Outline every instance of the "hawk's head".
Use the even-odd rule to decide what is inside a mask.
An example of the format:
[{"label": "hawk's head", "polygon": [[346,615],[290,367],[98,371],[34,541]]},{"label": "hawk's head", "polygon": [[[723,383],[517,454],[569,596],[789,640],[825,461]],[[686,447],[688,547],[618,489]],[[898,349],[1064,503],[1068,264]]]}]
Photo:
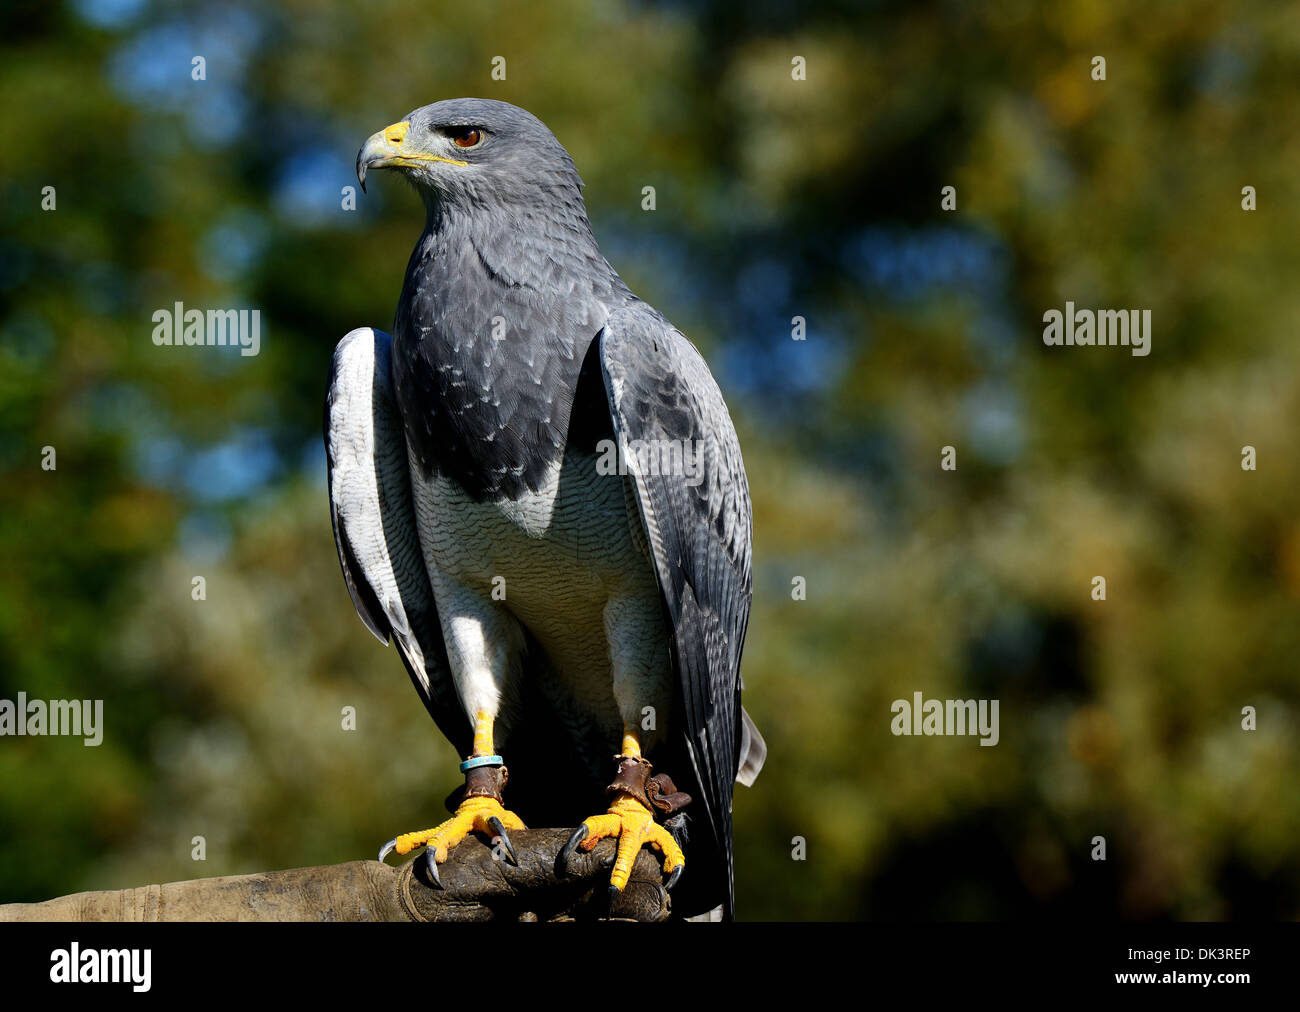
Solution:
[{"label": "hawk's head", "polygon": [[356,165],[358,179],[364,189],[367,171],[372,168],[399,168],[428,201],[484,206],[537,205],[558,191],[580,191],[581,181],[569,154],[545,125],[529,112],[504,102],[464,97],[427,105],[369,137],[358,154]]}]

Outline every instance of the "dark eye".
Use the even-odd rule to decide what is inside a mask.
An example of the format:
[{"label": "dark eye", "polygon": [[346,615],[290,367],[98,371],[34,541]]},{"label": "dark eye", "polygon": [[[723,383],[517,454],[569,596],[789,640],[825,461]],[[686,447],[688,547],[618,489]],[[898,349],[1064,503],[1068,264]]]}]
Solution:
[{"label": "dark eye", "polygon": [[476,146],[482,141],[482,133],[477,127],[453,127],[448,131],[448,135],[456,146],[462,148],[471,148]]}]

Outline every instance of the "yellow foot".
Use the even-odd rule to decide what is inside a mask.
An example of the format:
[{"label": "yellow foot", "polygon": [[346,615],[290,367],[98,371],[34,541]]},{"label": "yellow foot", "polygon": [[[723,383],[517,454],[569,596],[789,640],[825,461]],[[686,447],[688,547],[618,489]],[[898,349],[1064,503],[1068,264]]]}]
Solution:
[{"label": "yellow foot", "polygon": [[513,864],[518,862],[508,834],[509,830],[527,828],[518,816],[503,807],[499,801],[490,797],[470,797],[461,802],[453,816],[435,828],[401,835],[388,843],[380,852],[379,860],[383,861],[387,854],[394,851],[399,855],[406,855],[419,846],[427,846],[433,860],[428,863],[435,880],[437,876],[436,865],[446,861],[449,851],[473,832],[479,832],[498,841]]},{"label": "yellow foot", "polygon": [[638,853],[643,845],[649,845],[664,855],[663,871],[670,876],[665,887],[671,889],[676,883],[684,867],[684,855],[674,838],[656,822],[650,811],[640,802],[624,794],[616,799],[605,814],[588,817],[575,831],[566,844],[563,853],[565,858],[576,848],[589,853],[603,837],[618,837],[618,843],[615,862],[611,877],[611,892],[622,892],[628,881]]}]

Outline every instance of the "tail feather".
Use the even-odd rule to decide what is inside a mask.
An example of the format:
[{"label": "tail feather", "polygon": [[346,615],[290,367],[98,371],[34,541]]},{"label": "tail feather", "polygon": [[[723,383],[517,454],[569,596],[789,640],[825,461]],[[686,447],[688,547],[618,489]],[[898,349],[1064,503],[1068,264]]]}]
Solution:
[{"label": "tail feather", "polygon": [[741,716],[741,725],[740,760],[735,780],[746,787],[752,786],[763,766],[767,752],[766,743],[747,712],[742,707]]}]

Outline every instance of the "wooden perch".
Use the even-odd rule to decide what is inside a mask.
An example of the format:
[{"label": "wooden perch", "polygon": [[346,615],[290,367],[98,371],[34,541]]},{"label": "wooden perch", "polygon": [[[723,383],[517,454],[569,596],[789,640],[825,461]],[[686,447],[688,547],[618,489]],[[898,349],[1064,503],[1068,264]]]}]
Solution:
[{"label": "wooden perch", "polygon": [[439,870],[443,888],[436,887],[428,877],[423,852],[399,867],[369,861],[177,882],[125,890],[77,893],[38,903],[0,905],[0,921],[391,921],[590,920],[604,919],[662,921],[669,917],[670,903],[658,860],[650,850],[641,850],[626,889],[610,906],[608,886],[616,842],[602,839],[591,853],[576,853],[565,871],[557,871],[556,858],[570,834],[565,828],[511,831],[519,865],[494,858],[492,848],[475,834],[454,848]]}]

